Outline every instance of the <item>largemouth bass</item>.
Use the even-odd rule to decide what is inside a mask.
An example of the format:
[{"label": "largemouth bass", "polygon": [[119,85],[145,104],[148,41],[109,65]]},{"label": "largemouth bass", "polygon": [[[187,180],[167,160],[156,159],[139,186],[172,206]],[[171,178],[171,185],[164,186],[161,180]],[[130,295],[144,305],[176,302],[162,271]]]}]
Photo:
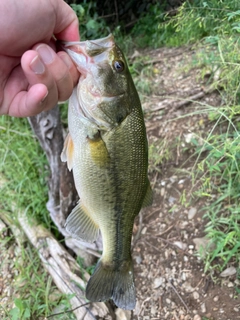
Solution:
[{"label": "largemouth bass", "polygon": [[80,200],[67,219],[66,228],[69,234],[84,241],[93,242],[97,239],[100,229],[102,235],[103,245],[102,255],[86,287],[86,298],[91,301],[104,301],[112,298],[117,306],[124,309],[134,309],[136,301],[131,252],[131,239],[134,220],[142,207],[151,204],[152,194],[147,174],[148,162],[148,147],[142,110],[140,100],[126,63],[123,53],[115,43],[113,36],[109,35],[108,37],[92,41],[64,43],[64,47],[77,66],[81,74],[78,84],[69,100],[68,119],[69,131],[61,157],[63,161],[67,161],[68,167],[73,173],[76,187],[79,194]]}]

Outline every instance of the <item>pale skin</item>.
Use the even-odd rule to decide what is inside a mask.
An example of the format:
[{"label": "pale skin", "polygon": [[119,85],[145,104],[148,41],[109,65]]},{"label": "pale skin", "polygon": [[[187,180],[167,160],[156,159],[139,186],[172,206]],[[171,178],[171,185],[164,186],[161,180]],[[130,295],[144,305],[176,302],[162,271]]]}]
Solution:
[{"label": "pale skin", "polygon": [[32,116],[52,108],[60,101],[66,100],[70,97],[71,93],[79,78],[79,74],[71,59],[65,52],[61,51],[56,52],[55,40],[53,38],[53,34],[56,40],[73,41],[79,41],[78,20],[73,10],[62,0],[20,0],[0,0],[0,108],[0,115],[6,114],[17,117],[25,117]]}]

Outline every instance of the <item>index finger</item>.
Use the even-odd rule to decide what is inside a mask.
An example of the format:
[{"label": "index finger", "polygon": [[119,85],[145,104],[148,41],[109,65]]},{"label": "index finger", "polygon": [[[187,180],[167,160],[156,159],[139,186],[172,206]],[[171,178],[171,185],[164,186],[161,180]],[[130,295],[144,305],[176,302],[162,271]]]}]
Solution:
[{"label": "index finger", "polygon": [[72,8],[66,3],[62,0],[58,1],[60,2],[55,2],[56,4],[55,13],[56,11],[56,22],[54,30],[54,34],[55,36],[58,40],[71,41],[79,41],[80,39],[79,28],[79,24],[77,16]]}]

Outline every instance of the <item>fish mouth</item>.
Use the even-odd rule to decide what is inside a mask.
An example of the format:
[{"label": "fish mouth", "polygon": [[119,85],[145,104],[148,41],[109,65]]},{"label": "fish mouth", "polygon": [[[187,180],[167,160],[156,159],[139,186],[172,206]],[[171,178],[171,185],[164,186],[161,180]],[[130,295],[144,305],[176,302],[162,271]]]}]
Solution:
[{"label": "fish mouth", "polygon": [[80,53],[90,56],[95,56],[110,48],[114,46],[114,38],[112,34],[110,34],[106,37],[94,40],[78,41],[66,42],[62,41],[61,44],[63,50],[68,50],[70,46],[71,50],[77,53],[82,54]]},{"label": "fish mouth", "polygon": [[93,40],[89,40],[77,42],[73,41],[74,42],[63,42],[65,41],[60,42],[60,49],[68,53],[71,58],[75,64],[81,75],[86,76],[87,72],[89,72],[89,64],[98,63],[99,61],[103,61],[108,59],[108,53],[111,48],[115,45],[114,38],[112,34],[104,38]]}]

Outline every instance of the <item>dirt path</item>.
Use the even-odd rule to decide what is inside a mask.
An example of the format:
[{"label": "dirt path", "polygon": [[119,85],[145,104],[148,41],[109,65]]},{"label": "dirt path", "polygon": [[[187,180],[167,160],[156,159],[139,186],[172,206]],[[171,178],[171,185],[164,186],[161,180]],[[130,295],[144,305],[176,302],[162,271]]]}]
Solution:
[{"label": "dirt path", "polygon": [[[154,87],[154,93],[144,105],[147,119],[146,123],[150,145],[150,163],[151,179],[154,191],[154,202],[152,207],[145,209],[135,226],[135,243],[133,254],[135,265],[138,302],[134,315],[134,319],[144,320],[151,319],[182,319],[205,320],[209,319],[220,320],[231,320],[240,319],[240,301],[233,286],[237,283],[236,277],[221,278],[217,275],[213,275],[215,283],[209,275],[204,274],[204,265],[196,254],[196,240],[204,236],[203,206],[207,206],[202,199],[192,196],[198,185],[198,181],[192,184],[192,173],[196,164],[191,138],[195,137],[206,137],[212,126],[208,119],[208,113],[199,113],[204,107],[204,103],[214,106],[220,105],[221,99],[217,92],[207,93],[207,77],[201,78],[201,69],[189,69],[189,63],[196,54],[187,48],[175,49],[163,49],[150,52],[152,61],[159,61],[153,64],[155,75],[153,79]],[[196,100],[198,102],[188,103],[183,99]]]}]

